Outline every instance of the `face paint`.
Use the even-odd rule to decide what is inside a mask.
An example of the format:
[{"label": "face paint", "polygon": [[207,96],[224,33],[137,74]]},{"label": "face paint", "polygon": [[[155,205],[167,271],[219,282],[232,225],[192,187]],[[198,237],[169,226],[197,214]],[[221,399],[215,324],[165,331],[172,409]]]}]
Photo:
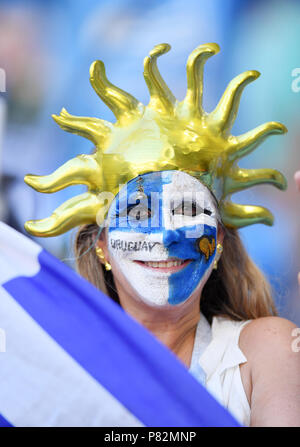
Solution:
[{"label": "face paint", "polygon": [[177,305],[185,301],[198,289],[203,285],[211,272],[216,252],[217,224],[217,216],[218,212],[213,199],[207,188],[193,177],[183,172],[177,171],[164,171],[146,174],[129,182],[123,190],[116,197],[110,208],[108,216],[108,246],[114,275],[121,274],[125,281],[135,292],[138,298],[151,306]]}]

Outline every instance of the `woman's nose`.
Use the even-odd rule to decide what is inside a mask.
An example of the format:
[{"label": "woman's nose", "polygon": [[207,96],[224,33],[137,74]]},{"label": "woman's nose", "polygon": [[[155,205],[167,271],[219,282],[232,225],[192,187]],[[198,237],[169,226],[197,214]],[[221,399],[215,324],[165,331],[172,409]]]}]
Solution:
[{"label": "woman's nose", "polygon": [[172,244],[172,243],[176,243],[180,241],[182,239],[182,235],[180,230],[164,230],[163,233],[163,243],[166,247]]}]

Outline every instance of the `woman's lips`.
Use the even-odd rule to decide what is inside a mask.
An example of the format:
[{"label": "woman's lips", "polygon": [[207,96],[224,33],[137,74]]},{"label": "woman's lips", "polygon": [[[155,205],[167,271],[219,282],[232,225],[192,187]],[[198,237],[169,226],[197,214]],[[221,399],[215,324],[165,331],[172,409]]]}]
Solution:
[{"label": "woman's lips", "polygon": [[175,272],[180,270],[186,267],[192,260],[192,259],[183,260],[181,259],[166,259],[168,260],[158,261],[139,261],[137,260],[133,261],[146,268],[162,272]]}]

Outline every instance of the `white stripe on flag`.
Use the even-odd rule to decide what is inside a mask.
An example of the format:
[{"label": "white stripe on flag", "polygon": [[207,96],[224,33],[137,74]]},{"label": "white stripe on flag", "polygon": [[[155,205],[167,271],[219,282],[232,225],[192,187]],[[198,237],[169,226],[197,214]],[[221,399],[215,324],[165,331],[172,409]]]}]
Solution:
[{"label": "white stripe on flag", "polygon": [[40,269],[40,265],[38,261],[38,255],[43,248],[31,240],[2,222],[0,222],[0,283],[2,284],[18,276],[34,276]]},{"label": "white stripe on flag", "polygon": [[93,378],[42,329],[2,287],[0,287],[0,324],[5,323],[4,329],[7,335],[7,344],[5,353],[0,354],[0,412],[13,426],[141,426],[142,424],[116,399]]}]

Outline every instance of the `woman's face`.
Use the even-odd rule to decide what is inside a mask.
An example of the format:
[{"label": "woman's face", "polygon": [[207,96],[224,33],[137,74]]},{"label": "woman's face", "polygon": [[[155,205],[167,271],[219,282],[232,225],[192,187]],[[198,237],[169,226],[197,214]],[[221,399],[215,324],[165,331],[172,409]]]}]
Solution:
[{"label": "woman's face", "polygon": [[114,199],[109,211],[107,221],[107,244],[108,256],[114,276],[125,290],[132,292],[136,298],[152,306],[175,306],[188,300],[195,291],[202,288],[212,270],[216,253],[217,237],[217,209],[211,194],[204,185],[186,173],[178,171],[163,171],[146,174],[129,182]]}]

